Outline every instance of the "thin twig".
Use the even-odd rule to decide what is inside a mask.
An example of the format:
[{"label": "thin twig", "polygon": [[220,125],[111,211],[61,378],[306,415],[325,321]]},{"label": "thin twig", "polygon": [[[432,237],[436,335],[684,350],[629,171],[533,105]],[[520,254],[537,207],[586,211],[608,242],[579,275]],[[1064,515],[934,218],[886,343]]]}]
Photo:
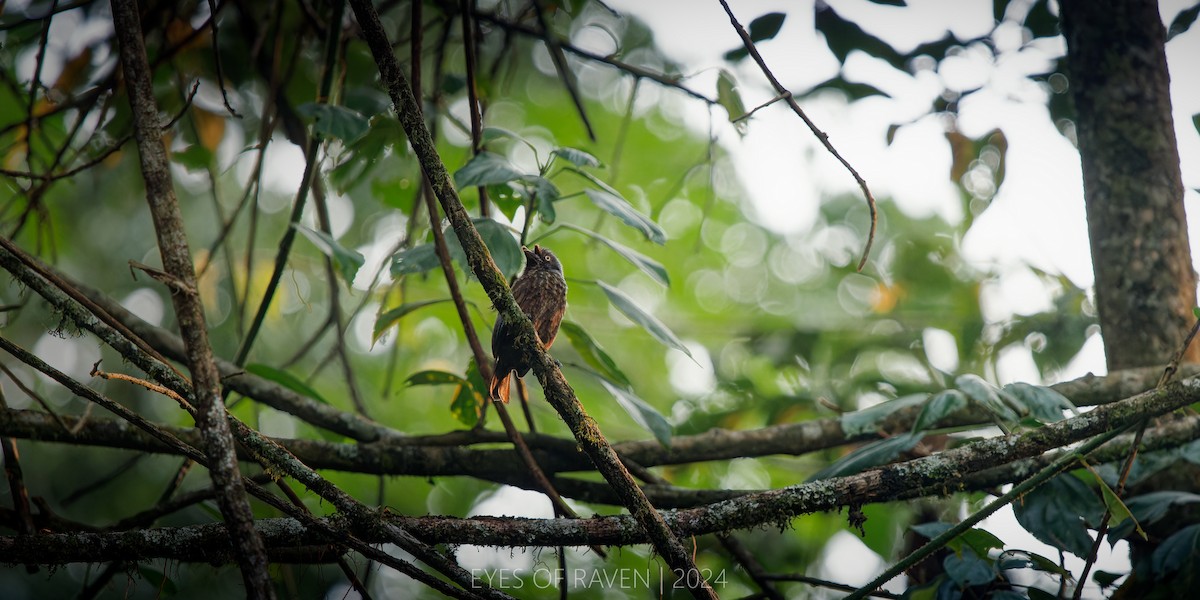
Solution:
[{"label": "thin twig", "polygon": [[835,157],[851,174],[863,192],[870,214],[870,226],[865,246],[856,270],[861,271],[866,265],[875,236],[877,224],[877,213],[876,202],[865,181],[849,163],[832,145],[827,134],[820,130],[799,105],[789,91],[782,85],[769,68],[758,51],[749,33],[738,21],[726,0],[718,0],[724,9],[735,29],[743,41],[744,46],[763,72],[774,89],[803,121],[831,155]]}]

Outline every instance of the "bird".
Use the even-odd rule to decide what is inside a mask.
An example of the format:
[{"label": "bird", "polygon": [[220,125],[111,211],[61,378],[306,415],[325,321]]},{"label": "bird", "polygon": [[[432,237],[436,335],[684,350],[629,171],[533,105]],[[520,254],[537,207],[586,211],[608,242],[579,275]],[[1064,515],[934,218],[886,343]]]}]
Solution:
[{"label": "bird", "polygon": [[[560,261],[549,249],[536,245],[531,249],[522,247],[527,262],[524,271],[513,282],[511,290],[517,305],[531,320],[539,340],[547,351],[553,345],[565,312],[567,287]],[[521,378],[528,372],[531,366],[515,347],[516,328],[499,314],[493,329],[492,351],[496,361],[489,388],[489,397],[508,403],[510,394],[510,381],[513,371]]]}]

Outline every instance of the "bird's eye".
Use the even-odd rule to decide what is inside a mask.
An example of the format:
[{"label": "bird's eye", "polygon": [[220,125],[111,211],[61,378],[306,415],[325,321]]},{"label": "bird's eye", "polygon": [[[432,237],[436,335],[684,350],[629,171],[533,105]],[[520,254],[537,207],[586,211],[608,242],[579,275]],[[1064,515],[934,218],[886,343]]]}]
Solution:
[{"label": "bird's eye", "polygon": [[543,257],[546,262],[550,262],[551,260],[551,256],[547,255]]}]

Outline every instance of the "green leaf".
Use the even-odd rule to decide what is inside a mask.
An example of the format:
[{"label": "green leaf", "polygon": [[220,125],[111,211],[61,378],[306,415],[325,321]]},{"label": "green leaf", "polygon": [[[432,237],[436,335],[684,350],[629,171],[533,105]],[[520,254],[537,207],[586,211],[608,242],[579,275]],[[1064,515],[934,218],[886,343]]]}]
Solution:
[{"label": "green leaf", "polygon": [[1097,570],[1093,575],[1093,580],[1099,585],[1102,590],[1112,586],[1119,579],[1127,575],[1122,573],[1112,573],[1101,570]]},{"label": "green leaf", "polygon": [[753,20],[749,25],[748,30],[751,40],[757,43],[774,38],[779,32],[786,17],[784,13],[773,12],[763,15]]},{"label": "green leaf", "polygon": [[858,448],[806,479],[805,483],[859,473],[869,468],[885,464],[893,460],[902,453],[912,449],[920,440],[923,436],[918,433],[906,433],[866,444]]},{"label": "green leaf", "polygon": [[969,587],[986,584],[994,579],[997,574],[993,562],[982,558],[969,548],[964,548],[961,553],[950,554],[943,561],[943,566],[948,576],[952,579],[961,587]]},{"label": "green leaf", "polygon": [[1130,510],[1111,487],[1098,475],[1092,472],[1101,489],[1103,501],[1110,515],[1111,522],[1114,526],[1118,525],[1127,520],[1132,522],[1134,529],[1144,540],[1148,539],[1146,534],[1134,517]]},{"label": "green leaf", "polygon": [[1186,568],[1193,572],[1200,567],[1200,524],[1194,524],[1183,528],[1166,539],[1153,553],[1151,559],[1151,569],[1154,574],[1160,576],[1176,572]]},{"label": "green leaf", "polygon": [[560,198],[561,194],[558,188],[554,184],[544,177],[539,176],[527,180],[527,184],[532,185],[532,193],[535,194],[537,205],[537,214],[542,221],[548,224],[553,223],[556,219],[556,212],[554,204]]},{"label": "green leaf", "polygon": [[213,154],[211,151],[199,144],[193,144],[180,151],[174,152],[170,155],[173,161],[183,166],[189,171],[201,171],[206,170],[213,160]]},{"label": "green leaf", "polygon": [[483,151],[476,155],[454,174],[455,185],[460,188],[475,186],[485,186],[506,183],[518,180],[526,176],[508,162],[503,156],[487,151]]},{"label": "green leaf", "polygon": [[[524,255],[518,242],[508,227],[490,218],[479,217],[472,220],[476,228],[488,249],[494,262],[505,276],[511,278],[520,270],[524,260]],[[472,273],[471,269],[467,262],[465,253],[456,235],[451,227],[447,224],[444,233],[450,255],[468,274]]]},{"label": "green leaf", "polygon": [[615,241],[609,239],[595,232],[574,225],[566,224],[565,227],[586,235],[598,241],[608,247],[647,274],[656,281],[669,288],[670,283],[667,271],[663,265]]},{"label": "green leaf", "polygon": [[521,141],[526,141],[520,135],[508,129],[493,126],[483,127],[481,134],[481,143],[486,144],[492,141],[503,139],[511,139]]},{"label": "green leaf", "polygon": [[1013,508],[1017,521],[1034,536],[1043,542],[1081,557],[1088,557],[1093,541],[1088,532],[1088,525],[1098,526],[1104,511],[1104,505],[1084,483],[1072,475],[1062,474],[1051,479],[1046,483],[1025,495],[1022,502],[1014,503]]},{"label": "green leaf", "polygon": [[359,85],[348,88],[343,98],[343,103],[345,107],[364,115],[386,115],[392,107],[391,101],[385,93],[375,86],[365,86]]},{"label": "green leaf", "polygon": [[588,189],[584,192],[594,204],[603,210],[617,217],[626,224],[642,233],[647,239],[660,245],[665,245],[666,237],[665,233],[654,221],[637,211],[630,203],[620,196],[605,190]]},{"label": "green leaf", "polygon": [[436,385],[453,384],[457,385],[467,383],[464,378],[456,374],[444,371],[436,370],[425,370],[413,374],[406,379],[406,384],[411,386],[422,385]]},{"label": "green leaf", "polygon": [[475,387],[470,380],[453,373],[437,370],[426,370],[411,375],[406,381],[406,385],[441,385],[452,384],[456,386],[450,408],[452,415],[461,423],[467,426],[474,426],[478,420],[484,398],[479,388]]},{"label": "green leaf", "polygon": [[378,316],[374,325],[372,339],[372,343],[378,340],[385,331],[409,313],[424,307],[439,303],[451,301],[447,298],[406,303],[386,311]]},{"label": "green leaf", "polygon": [[1176,36],[1186,32],[1194,23],[1200,13],[1200,2],[1188,8],[1180,11],[1172,21],[1168,29],[1167,34],[1166,41],[1169,41]]},{"label": "green leaf", "polygon": [[598,167],[602,165],[596,157],[589,153],[575,148],[567,147],[560,147],[552,150],[552,155],[560,157],[577,166],[582,167]]},{"label": "green leaf", "polygon": [[912,394],[875,405],[861,410],[843,413],[839,418],[843,430],[847,436],[854,437],[875,432],[878,424],[896,411],[922,403],[928,398],[928,394]]},{"label": "green leaf", "polygon": [[390,271],[391,275],[395,278],[405,275],[423,273],[439,266],[439,259],[436,253],[436,249],[433,243],[427,243],[410,248],[402,250],[393,256]]},{"label": "green leaf", "polygon": [[1061,394],[1051,388],[1023,383],[1013,383],[1003,386],[1002,390],[1018,400],[1026,407],[1032,416],[1043,423],[1057,422],[1064,418],[1063,410],[1072,410],[1076,408],[1071,401]]},{"label": "green leaf", "polygon": [[[1158,491],[1129,498],[1124,502],[1138,524],[1151,525],[1157,522],[1167,515],[1173,506],[1189,504],[1200,502],[1200,495],[1192,493],[1179,491]],[[1110,543],[1114,543],[1118,540],[1126,537],[1135,530],[1131,522],[1113,526],[1110,530],[1109,537]]]},{"label": "green leaf", "polygon": [[602,376],[619,384],[628,387],[631,383],[628,378],[619,368],[613,360],[585,330],[576,323],[569,321],[563,321],[560,326],[560,331],[566,335],[571,345],[580,355],[586,363],[598,371]]},{"label": "green leaf", "polygon": [[316,390],[298,378],[285,371],[263,364],[253,363],[245,366],[245,371],[262,378],[271,381],[299,394],[324,404],[329,404]]},{"label": "green leaf", "polygon": [[[1200,319],[1200,307],[1193,307],[1193,314],[1196,318]],[[1196,121],[1197,117],[1200,117],[1200,113],[1193,116],[1193,120]],[[1197,122],[1197,130],[1200,131],[1200,122]]]},{"label": "green leaf", "polygon": [[[751,40],[756,43],[774,38],[778,33],[786,17],[785,13],[769,13],[755,19],[749,24],[748,31]],[[729,61],[735,62],[748,56],[749,52],[745,45],[725,53],[724,58]]]},{"label": "green leaf", "polygon": [[[989,550],[1004,547],[1004,542],[993,534],[983,529],[971,528],[951,540],[946,546],[958,553],[964,548],[968,548],[974,551],[978,556],[987,556]],[[910,526],[911,530],[931,540],[952,528],[951,524],[943,522],[929,522]]]},{"label": "green leaf", "polygon": [[297,107],[297,113],[304,117],[313,119],[313,130],[320,135],[336,138],[348,143],[352,143],[368,132],[369,128],[369,120],[361,114],[345,107],[307,102]]},{"label": "green leaf", "polygon": [[467,367],[467,377],[464,383],[458,385],[450,409],[452,414],[459,422],[468,427],[474,427],[478,422],[482,412],[482,408],[486,400],[486,387],[473,359]]},{"label": "green leaf", "polygon": [[912,430],[915,432],[926,431],[932,428],[938,423],[949,416],[967,407],[969,402],[966,396],[958,390],[945,390],[930,397],[923,407],[921,412],[915,421]]},{"label": "green leaf", "polygon": [[732,122],[746,113],[744,105],[739,92],[737,90],[737,84],[735,79],[731,72],[722,69],[719,74],[717,85],[717,99],[719,104],[726,109],[730,121]]},{"label": "green leaf", "polygon": [[597,283],[606,295],[611,303],[622,313],[644,329],[660,342],[684,353],[691,358],[692,354],[677,336],[665,325],[654,316],[644,311],[635,304],[633,300],[616,288],[598,280]]},{"label": "green leaf", "polygon": [[365,260],[362,254],[344,247],[325,232],[314,230],[299,224],[292,224],[296,229],[308,239],[324,254],[332,259],[347,285],[352,285],[355,277]]},{"label": "green leaf", "polygon": [[524,205],[525,201],[524,187],[519,189],[509,184],[495,184],[497,185],[487,186],[487,194],[492,203],[511,221],[515,218],[515,215],[518,208]]},{"label": "green leaf", "polygon": [[600,378],[601,384],[610,392],[625,411],[642,427],[654,435],[657,440],[665,447],[670,447],[672,428],[666,418],[653,407],[638,397],[628,388],[610,382],[606,379]]},{"label": "green leaf", "polygon": [[998,389],[975,374],[964,374],[955,379],[955,386],[979,406],[994,414],[1004,421],[1014,422],[1020,419],[1019,415],[1003,401]]}]

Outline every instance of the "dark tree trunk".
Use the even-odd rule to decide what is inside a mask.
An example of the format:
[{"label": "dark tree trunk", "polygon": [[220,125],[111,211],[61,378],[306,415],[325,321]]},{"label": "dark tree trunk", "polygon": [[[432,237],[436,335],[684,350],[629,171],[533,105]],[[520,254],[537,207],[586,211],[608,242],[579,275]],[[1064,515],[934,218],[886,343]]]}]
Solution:
[{"label": "dark tree trunk", "polygon": [[[1109,370],[1165,364],[1174,354],[1192,322],[1196,282],[1189,251],[1179,159],[1171,111],[1169,80],[1164,47],[1165,33],[1156,0],[1062,0],[1062,27],[1069,49],[1066,61],[1077,115],[1077,127],[1099,315]],[[1200,356],[1194,350],[1187,358],[1195,362]]]},{"label": "dark tree trunk", "polygon": [[[1066,63],[1074,102],[1099,316],[1109,370],[1166,364],[1174,355],[1192,323],[1196,281],[1189,250],[1179,158],[1173,124],[1165,50],[1165,32],[1156,0],[1061,0],[1061,21],[1068,48]],[[1130,540],[1135,575],[1124,582],[1114,598],[1168,598],[1190,594],[1198,576],[1180,571],[1155,582],[1148,566],[1150,554],[1167,536],[1193,521],[1178,513],[1160,522],[1148,541]],[[1172,481],[1146,481],[1126,493],[1134,496],[1159,489],[1192,490],[1199,488],[1195,468],[1180,461],[1170,472]],[[1199,357],[1195,343],[1184,360],[1195,363]]]}]

